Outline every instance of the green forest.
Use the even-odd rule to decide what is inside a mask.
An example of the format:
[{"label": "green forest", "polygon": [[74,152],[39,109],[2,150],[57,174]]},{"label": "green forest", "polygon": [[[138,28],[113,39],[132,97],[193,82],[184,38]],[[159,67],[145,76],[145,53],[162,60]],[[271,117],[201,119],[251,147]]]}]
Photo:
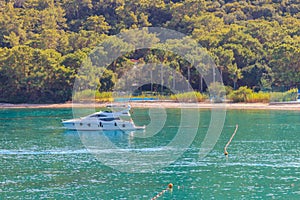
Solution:
[{"label": "green forest", "polygon": [[[282,92],[294,88],[300,88],[300,0],[260,0],[254,1],[216,0],[210,1],[200,0],[34,0],[0,0],[0,102],[19,103],[38,103],[65,102],[71,100],[74,81],[78,76],[78,70],[91,51],[100,44],[107,41],[108,37],[130,29],[145,27],[161,27],[177,31],[187,35],[207,50],[222,73],[223,81],[227,88],[245,90],[250,89],[255,92]],[[191,70],[191,64],[173,55],[157,51],[136,51],[125,52],[118,62],[113,62],[105,71],[101,77],[80,77],[97,83],[96,89],[100,94],[113,91],[115,81],[129,68],[134,64],[132,60],[137,60],[141,63],[152,61],[163,62],[179,71],[188,78],[193,89],[204,93],[208,86],[199,84],[199,75]],[[120,45],[126,49],[126,45],[117,41],[112,45]],[[149,39],[155,42],[157,38],[149,33]]]}]

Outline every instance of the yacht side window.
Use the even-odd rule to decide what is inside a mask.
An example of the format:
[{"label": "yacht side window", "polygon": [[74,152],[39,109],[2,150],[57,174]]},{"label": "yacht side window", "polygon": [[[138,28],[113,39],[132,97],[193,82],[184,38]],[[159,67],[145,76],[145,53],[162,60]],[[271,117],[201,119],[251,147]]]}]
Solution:
[{"label": "yacht side window", "polygon": [[111,118],[100,118],[101,121],[107,121],[120,120],[120,118],[119,117],[113,118],[109,117]]}]

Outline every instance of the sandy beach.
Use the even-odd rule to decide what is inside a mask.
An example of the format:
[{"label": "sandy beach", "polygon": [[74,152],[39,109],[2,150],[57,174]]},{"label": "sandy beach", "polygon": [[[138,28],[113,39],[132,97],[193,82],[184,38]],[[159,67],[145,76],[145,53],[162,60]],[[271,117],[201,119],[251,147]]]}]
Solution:
[{"label": "sandy beach", "polygon": [[[191,108],[208,109],[212,109],[216,108],[221,109],[229,109],[250,110],[248,109],[257,110],[291,110],[300,111],[300,102],[278,103],[273,104],[263,103],[221,103],[216,104],[212,103],[188,103],[157,101],[153,102],[147,101],[149,102],[128,102],[134,108],[151,108],[155,107],[160,108],[158,107],[165,108]],[[97,108],[104,107],[110,103],[98,103],[94,104],[82,103],[77,103],[67,102],[69,103],[55,104],[18,104],[0,103],[0,109],[17,108],[62,108],[83,107],[95,107]]]}]

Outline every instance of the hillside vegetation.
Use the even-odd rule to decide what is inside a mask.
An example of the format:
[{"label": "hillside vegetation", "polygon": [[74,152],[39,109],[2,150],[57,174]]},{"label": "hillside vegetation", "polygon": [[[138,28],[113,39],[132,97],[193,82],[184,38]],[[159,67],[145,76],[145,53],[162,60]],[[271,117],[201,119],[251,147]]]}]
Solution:
[{"label": "hillside vegetation", "polygon": [[[0,5],[0,102],[10,102],[14,103],[27,102],[35,103],[40,102],[64,102],[72,98],[72,91],[75,79],[81,75],[76,74],[82,63],[93,49],[100,44],[106,42],[108,37],[129,29],[144,27],[163,27],[181,32],[191,37],[204,47],[214,59],[218,69],[222,71],[224,84],[235,89],[245,85],[255,91],[283,91],[293,88],[300,87],[300,2],[296,0],[223,1],[219,0],[212,1],[198,0],[93,0],[1,0]],[[118,62],[114,62],[104,71],[102,76],[86,77],[79,77],[87,81],[86,90],[95,89],[94,85],[89,88],[89,83],[96,83],[96,89],[100,92],[108,92],[112,90],[117,79],[134,64],[131,59],[137,60],[141,63],[154,62],[163,62],[165,66],[169,66],[181,72],[189,81],[194,90],[204,92],[208,86],[202,84],[198,74],[192,68],[191,64],[173,55],[152,50],[144,51],[125,52]],[[149,39],[156,41],[157,37],[149,33]],[[128,45],[115,41],[114,45]],[[136,35],[136,41],[141,36]],[[104,48],[102,53],[107,53]]]}]

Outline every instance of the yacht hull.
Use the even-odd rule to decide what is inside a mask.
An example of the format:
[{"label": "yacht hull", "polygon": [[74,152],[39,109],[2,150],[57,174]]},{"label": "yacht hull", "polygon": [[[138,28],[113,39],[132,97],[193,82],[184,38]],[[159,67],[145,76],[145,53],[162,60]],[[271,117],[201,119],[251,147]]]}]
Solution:
[{"label": "yacht hull", "polygon": [[62,121],[63,126],[67,129],[71,130],[88,131],[110,130],[121,130],[125,131],[130,130],[141,130],[145,129],[145,126],[136,126],[131,122],[124,121],[118,122],[103,122],[93,121],[95,122],[88,121],[68,120],[64,120],[66,121]]}]

